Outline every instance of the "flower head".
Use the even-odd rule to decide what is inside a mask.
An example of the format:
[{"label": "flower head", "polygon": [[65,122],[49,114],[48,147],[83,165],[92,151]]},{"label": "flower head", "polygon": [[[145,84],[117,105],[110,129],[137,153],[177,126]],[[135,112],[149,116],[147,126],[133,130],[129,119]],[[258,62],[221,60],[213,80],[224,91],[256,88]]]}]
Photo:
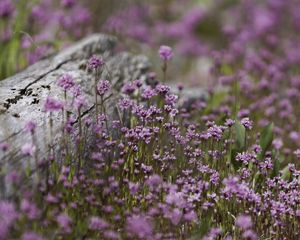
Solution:
[{"label": "flower head", "polygon": [[97,90],[99,95],[102,96],[110,89],[110,85],[111,86],[109,81],[107,80],[100,80],[97,85]]},{"label": "flower head", "polygon": [[70,217],[66,214],[64,213],[62,213],[58,215],[56,220],[59,225],[63,231],[63,232],[68,233],[72,232],[71,231],[71,222],[72,222]]},{"label": "flower head", "polygon": [[242,119],[241,118],[241,123],[247,130],[251,130],[253,125],[253,122],[247,117]]},{"label": "flower head", "polygon": [[13,4],[11,0],[4,0],[0,2],[0,18],[7,18],[9,17],[13,14],[14,8]]},{"label": "flower head", "polygon": [[134,236],[136,236],[143,239],[152,234],[152,232],[153,228],[151,223],[146,217],[137,215],[133,215],[127,219],[127,231]]},{"label": "flower head", "polygon": [[22,147],[21,149],[22,153],[26,156],[33,156],[36,150],[36,148],[33,144],[29,143],[25,143]]},{"label": "flower head", "polygon": [[49,112],[55,112],[60,110],[63,109],[64,106],[62,102],[49,96],[46,100],[44,106],[44,111]]},{"label": "flower head", "polygon": [[61,3],[63,7],[70,8],[74,6],[75,4],[75,0],[62,0]]},{"label": "flower head", "polygon": [[36,128],[36,126],[37,126],[35,122],[31,121],[30,121],[26,124],[25,129],[26,131],[32,133],[33,133]]},{"label": "flower head", "polygon": [[161,59],[165,61],[171,60],[173,56],[173,52],[171,47],[163,45],[162,45],[159,50],[159,54]]},{"label": "flower head", "polygon": [[75,84],[74,80],[72,76],[68,74],[65,74],[61,76],[58,81],[58,86],[62,88],[66,91],[71,89]]},{"label": "flower head", "polygon": [[109,224],[104,220],[98,217],[97,217],[94,216],[89,219],[89,229],[94,230],[103,230],[109,227]]},{"label": "flower head", "polygon": [[41,236],[34,232],[26,232],[22,235],[21,240],[43,240],[43,238]]},{"label": "flower head", "polygon": [[88,64],[88,68],[91,70],[95,70],[103,66],[104,64],[104,63],[103,59],[98,57],[95,55],[94,55],[89,59]]},{"label": "flower head", "polygon": [[241,228],[245,230],[251,228],[252,226],[252,221],[250,216],[242,214],[243,215],[239,215],[236,219],[236,225]]},{"label": "flower head", "polygon": [[78,109],[79,109],[87,105],[87,101],[85,97],[82,95],[80,95],[76,97],[74,101],[74,106]]}]

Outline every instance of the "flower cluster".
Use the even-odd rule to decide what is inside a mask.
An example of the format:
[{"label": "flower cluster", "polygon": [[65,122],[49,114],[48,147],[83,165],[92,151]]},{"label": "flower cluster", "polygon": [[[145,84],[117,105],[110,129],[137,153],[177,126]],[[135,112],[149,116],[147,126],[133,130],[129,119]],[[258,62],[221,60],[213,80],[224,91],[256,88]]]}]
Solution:
[{"label": "flower cluster", "polygon": [[[97,109],[97,96],[101,96],[101,110],[94,115],[93,111],[81,111],[90,96],[86,96],[70,75],[64,75],[57,80],[62,92],[68,94],[63,103],[51,97],[47,98],[44,107],[45,112],[70,115],[62,121],[62,140],[58,146],[45,142],[48,151],[41,153],[39,143],[34,141],[39,125],[32,122],[26,123],[25,130],[33,141],[21,146],[22,167],[3,168],[3,184],[10,196],[0,199],[0,239],[46,239],[50,238],[65,239],[174,239],[300,239],[300,184],[299,180],[300,134],[298,123],[299,114],[300,84],[297,67],[300,62],[299,37],[297,33],[300,29],[299,19],[296,6],[300,4],[293,0],[261,1],[245,1],[225,7],[218,1],[217,9],[223,9],[224,20],[209,21],[219,32],[208,31],[208,36],[223,39],[209,55],[213,59],[209,79],[213,83],[206,96],[187,98],[179,85],[179,95],[166,83],[159,82],[153,73],[145,74],[143,78],[137,80],[135,75],[120,87],[115,106],[109,106],[103,97],[113,87],[109,81],[95,79],[95,104]],[[207,17],[205,12],[193,9],[170,29],[162,22],[156,28],[180,39],[182,32],[192,38],[194,32],[205,31],[200,25]],[[116,16],[109,24],[123,29],[129,34],[143,40],[144,34],[150,36],[143,19],[150,14],[139,6],[131,11],[131,19],[124,20],[124,11],[120,22]],[[174,56],[171,48],[162,46],[158,54],[166,63]],[[90,69],[97,70],[104,64],[100,58],[92,57],[88,64]],[[0,151],[9,151],[11,144],[0,142]],[[64,8],[74,8],[74,1],[61,1]],[[192,50],[198,52],[198,45],[190,37]],[[124,24],[133,19],[135,24],[125,29]],[[231,15],[234,21],[227,21],[226,15]],[[283,37],[288,31],[291,38]],[[114,111],[106,111],[109,107]]]}]

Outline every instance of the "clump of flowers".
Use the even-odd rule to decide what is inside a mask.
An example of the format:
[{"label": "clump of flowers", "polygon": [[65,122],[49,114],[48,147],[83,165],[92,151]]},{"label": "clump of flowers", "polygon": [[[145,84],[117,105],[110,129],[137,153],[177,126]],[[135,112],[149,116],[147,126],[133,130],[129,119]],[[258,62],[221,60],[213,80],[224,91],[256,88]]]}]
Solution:
[{"label": "clump of flowers", "polygon": [[[243,1],[234,7],[227,7],[237,21],[225,22],[222,29],[228,46],[210,53],[214,61],[211,71],[211,79],[215,85],[208,92],[207,97],[184,98],[182,85],[178,94],[165,82],[158,81],[153,85],[154,74],[146,74],[145,78],[126,82],[122,86],[115,105],[106,103],[105,99],[114,93],[110,81],[99,75],[106,65],[99,57],[92,57],[87,64],[95,76],[95,111],[83,112],[89,100],[69,76],[58,79],[58,84],[71,95],[63,103],[51,97],[46,98],[44,109],[49,119],[50,137],[45,136],[47,149],[46,153],[39,153],[39,144],[33,140],[38,126],[32,122],[26,124],[25,129],[33,141],[21,147],[22,159],[26,161],[23,167],[17,169],[1,168],[8,194],[0,202],[0,239],[79,239],[254,239],[300,239],[300,233],[299,131],[298,124],[299,77],[296,70],[300,59],[297,48],[298,35],[294,34],[292,39],[283,39],[286,24],[299,30],[298,18],[294,11],[295,1],[268,1],[264,4]],[[53,117],[64,113],[66,109],[73,114],[62,122],[63,143],[56,147],[52,142],[54,138],[52,133]],[[159,55],[165,63],[173,57],[171,48],[162,47]],[[191,18],[185,19],[192,26],[203,17],[200,13],[194,13]],[[101,97],[101,111],[97,110],[97,96]],[[0,151],[7,151],[10,147],[2,142]],[[65,7],[72,7],[72,1],[63,3]],[[32,170],[31,159],[36,159],[36,164]],[[34,178],[35,170],[39,178]]]}]

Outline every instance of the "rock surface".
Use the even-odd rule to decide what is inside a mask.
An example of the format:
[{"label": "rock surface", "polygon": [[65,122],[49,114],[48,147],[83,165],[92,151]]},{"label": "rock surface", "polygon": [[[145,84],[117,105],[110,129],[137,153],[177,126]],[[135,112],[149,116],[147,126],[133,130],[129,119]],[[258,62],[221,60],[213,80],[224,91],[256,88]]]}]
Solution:
[{"label": "rock surface", "polygon": [[[122,83],[139,78],[143,78],[150,66],[148,60],[142,56],[135,56],[128,53],[115,53],[114,48],[116,44],[116,39],[110,36],[99,34],[94,34],[50,58],[40,61],[22,72],[14,76],[0,82],[0,145],[8,144],[9,148],[6,152],[0,151],[0,169],[8,168],[12,168],[14,164],[20,164],[22,157],[20,153],[20,147],[31,140],[30,134],[24,131],[25,124],[29,121],[33,121],[37,123],[36,137],[39,144],[39,158],[43,154],[48,143],[44,140],[48,134],[46,115],[43,111],[43,105],[47,96],[52,96],[58,99],[64,100],[64,93],[57,85],[57,80],[61,75],[66,73],[71,74],[80,85],[88,97],[88,106],[84,109],[83,114],[93,110],[94,104],[93,89],[94,75],[86,70],[86,61],[94,54],[100,55],[105,61],[108,67],[113,87],[117,96]],[[62,119],[61,112],[53,116],[54,122],[54,134],[58,137],[60,131]],[[112,112],[115,104],[114,100],[110,99],[107,104],[108,112]],[[107,70],[103,70],[102,77],[105,78],[108,76]]]}]

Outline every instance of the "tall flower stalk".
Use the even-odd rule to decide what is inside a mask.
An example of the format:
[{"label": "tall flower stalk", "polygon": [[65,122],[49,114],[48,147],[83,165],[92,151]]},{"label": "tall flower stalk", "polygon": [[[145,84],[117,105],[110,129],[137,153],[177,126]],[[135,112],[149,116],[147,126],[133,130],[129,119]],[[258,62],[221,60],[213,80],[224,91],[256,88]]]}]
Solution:
[{"label": "tall flower stalk", "polygon": [[100,58],[94,55],[94,56],[91,57],[88,62],[88,68],[94,72],[94,87],[95,103],[96,121],[98,121],[97,119],[99,114],[98,103],[98,94],[97,85],[102,72],[102,67],[103,67],[105,63],[102,58]]}]

